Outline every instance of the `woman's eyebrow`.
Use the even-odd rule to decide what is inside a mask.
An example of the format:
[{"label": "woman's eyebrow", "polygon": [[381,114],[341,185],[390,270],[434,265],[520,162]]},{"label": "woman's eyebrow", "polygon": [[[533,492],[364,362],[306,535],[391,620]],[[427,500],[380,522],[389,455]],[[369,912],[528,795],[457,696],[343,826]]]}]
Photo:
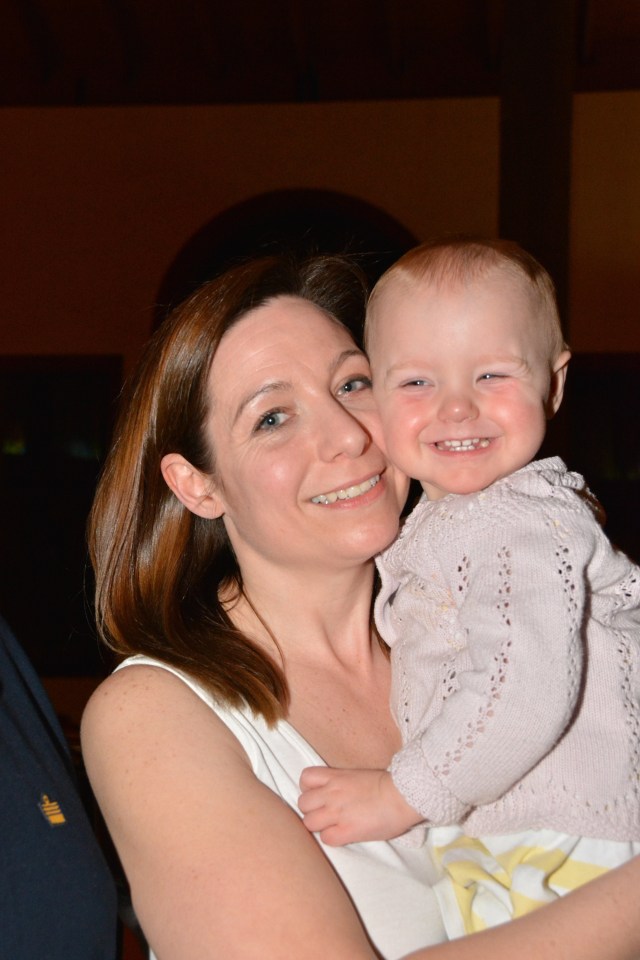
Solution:
[{"label": "woman's eyebrow", "polygon": [[257,389],[250,392],[241,398],[234,417],[232,425],[235,425],[247,407],[253,402],[260,397],[275,392],[291,389],[293,385],[287,381],[276,380],[274,381],[269,381],[263,384]]},{"label": "woman's eyebrow", "polygon": [[343,351],[334,359],[330,365],[330,372],[331,374],[335,373],[337,369],[351,357],[358,357],[368,363],[366,355],[362,350],[354,346],[355,347]]}]

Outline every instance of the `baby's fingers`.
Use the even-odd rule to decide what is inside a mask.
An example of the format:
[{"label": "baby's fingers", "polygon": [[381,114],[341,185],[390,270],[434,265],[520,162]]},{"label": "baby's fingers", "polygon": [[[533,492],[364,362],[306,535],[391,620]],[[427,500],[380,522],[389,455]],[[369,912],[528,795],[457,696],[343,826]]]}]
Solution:
[{"label": "baby's fingers", "polygon": [[299,782],[300,788],[303,792],[311,789],[325,785],[329,778],[329,773],[326,767],[317,766],[315,767],[308,767],[303,770]]},{"label": "baby's fingers", "polygon": [[298,807],[303,814],[309,814],[319,809],[324,806],[324,799],[322,790],[318,789],[304,791],[298,798]]},{"label": "baby's fingers", "polygon": [[335,826],[333,819],[324,806],[303,814],[303,823],[308,830],[313,833],[320,833],[328,828]]},{"label": "baby's fingers", "polygon": [[340,824],[332,824],[324,828],[313,831],[319,834],[322,842],[329,846],[342,846],[353,842],[358,839],[351,830]]}]

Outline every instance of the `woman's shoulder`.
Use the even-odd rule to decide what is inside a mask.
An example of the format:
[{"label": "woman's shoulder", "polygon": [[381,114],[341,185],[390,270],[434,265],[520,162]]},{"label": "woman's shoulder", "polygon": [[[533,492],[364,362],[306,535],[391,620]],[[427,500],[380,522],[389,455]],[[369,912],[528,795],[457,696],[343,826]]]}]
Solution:
[{"label": "woman's shoulder", "polygon": [[180,741],[182,737],[205,736],[221,750],[230,750],[244,755],[237,740],[216,713],[180,674],[157,663],[142,660],[128,663],[126,669],[118,669],[100,684],[89,699],[83,715],[81,730],[83,752],[87,763],[91,765],[94,753],[108,763],[110,756],[115,763],[122,752],[143,751],[164,738],[165,742]]},{"label": "woman's shoulder", "polygon": [[100,717],[104,713],[122,713],[133,714],[157,707],[161,708],[165,705],[164,696],[169,696],[169,700],[178,699],[186,694],[186,685],[176,676],[174,671],[149,658],[133,657],[122,663],[107,677],[97,687],[88,702],[83,719],[83,724],[94,716]]}]

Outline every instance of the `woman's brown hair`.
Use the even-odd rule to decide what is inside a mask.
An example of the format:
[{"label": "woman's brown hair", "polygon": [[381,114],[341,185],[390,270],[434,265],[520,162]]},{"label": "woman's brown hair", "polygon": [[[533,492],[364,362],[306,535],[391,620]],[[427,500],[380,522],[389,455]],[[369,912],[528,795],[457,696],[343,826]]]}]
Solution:
[{"label": "woman's brown hair", "polygon": [[236,707],[244,703],[272,723],[286,712],[289,691],[281,667],[232,624],[218,594],[222,587],[242,592],[242,578],[221,519],[207,520],[190,513],[167,487],[159,467],[164,454],[179,453],[199,470],[212,474],[215,470],[215,451],[208,449],[204,429],[209,407],[208,376],[213,357],[224,333],[251,310],[279,296],[297,296],[310,301],[354,331],[362,321],[366,285],[361,271],[351,262],[341,257],[325,256],[298,263],[285,257],[268,257],[242,264],[203,285],[167,318],[150,341],[125,396],[116,427],[115,438],[100,481],[89,520],[89,547],[96,580],[96,613],[98,629],[103,641],[120,655],[145,654],[164,661],[195,676],[220,699]]}]

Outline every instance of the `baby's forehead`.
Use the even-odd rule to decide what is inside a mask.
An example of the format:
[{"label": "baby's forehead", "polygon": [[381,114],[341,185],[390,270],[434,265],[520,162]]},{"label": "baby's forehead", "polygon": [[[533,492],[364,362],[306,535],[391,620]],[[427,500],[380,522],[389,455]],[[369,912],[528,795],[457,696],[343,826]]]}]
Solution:
[{"label": "baby's forehead", "polygon": [[539,312],[542,306],[539,290],[529,277],[512,262],[486,264],[453,271],[406,269],[392,270],[380,280],[372,293],[367,310],[367,323],[373,324],[381,317],[386,318],[402,304],[428,302],[440,297],[444,299],[467,294],[471,291],[495,291],[496,295],[516,299],[518,311],[528,318]]},{"label": "baby's forehead", "polygon": [[372,304],[394,295],[412,295],[419,297],[437,292],[442,294],[453,293],[473,288],[503,286],[529,294],[534,294],[536,287],[530,277],[517,265],[509,260],[499,262],[479,262],[468,264],[453,264],[450,269],[444,269],[436,264],[429,267],[409,269],[405,267],[389,271],[374,290],[371,299]]},{"label": "baby's forehead", "polygon": [[540,359],[552,361],[557,352],[551,319],[535,285],[520,269],[509,269],[510,265],[497,264],[485,269],[452,276],[422,275],[404,270],[392,271],[374,292],[368,306],[365,340],[367,350],[373,351],[381,337],[386,347],[394,332],[394,321],[400,317],[417,326],[423,321],[440,320],[447,324],[455,314],[456,306],[449,313],[449,308],[459,294],[469,302],[474,321],[481,327],[484,320],[490,322],[491,310],[473,312],[474,292],[488,291],[508,304],[503,314],[506,326],[518,340],[522,338]]}]

